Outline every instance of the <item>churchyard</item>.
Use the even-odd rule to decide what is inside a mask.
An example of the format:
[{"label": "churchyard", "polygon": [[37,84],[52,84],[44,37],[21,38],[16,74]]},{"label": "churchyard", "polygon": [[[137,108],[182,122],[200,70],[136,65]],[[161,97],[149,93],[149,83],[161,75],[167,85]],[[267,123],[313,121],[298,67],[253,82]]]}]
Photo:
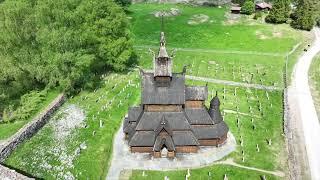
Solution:
[{"label": "churchyard", "polygon": [[[282,115],[282,91],[269,91],[237,87],[217,85],[209,83],[208,85],[210,92],[212,98],[217,90],[222,104],[222,111],[224,115],[224,118],[235,137],[238,145],[236,151],[222,160],[222,161],[231,159],[236,163],[241,165],[265,170],[286,172],[286,155],[283,134]],[[194,177],[202,177],[199,179],[210,179],[209,172],[216,174],[211,178],[218,177],[222,178],[225,173],[226,174],[232,177],[237,177],[238,175],[236,168],[231,174],[230,170],[226,171],[221,170],[219,165],[212,165],[214,166],[191,170],[197,175],[191,176],[191,180]],[[154,172],[145,171],[144,176],[143,175],[143,170],[139,171],[134,171],[132,179],[148,178],[157,179],[162,179],[166,176],[173,179],[181,179],[186,175],[186,171],[179,171],[175,172],[171,171],[159,172]],[[193,81],[189,81],[189,84],[198,85],[205,85],[205,82]],[[258,180],[260,173],[253,172]],[[270,178],[274,179],[281,178],[276,176],[271,175]],[[232,169],[232,168],[227,165],[228,169]]]},{"label": "churchyard", "polygon": [[[177,8],[181,12],[176,16],[169,16],[165,18],[164,28],[167,44],[170,50],[177,48],[176,56],[173,60],[175,72],[181,72],[184,65],[188,65],[187,70],[187,75],[222,80],[275,87],[272,91],[254,88],[208,83],[210,100],[217,90],[221,103],[221,108],[224,118],[237,141],[237,150],[212,166],[188,170],[165,171],[156,171],[136,170],[132,171],[131,179],[164,179],[167,175],[168,179],[184,179],[186,175],[190,174],[190,179],[222,179],[226,176],[230,179],[252,178],[283,179],[287,171],[287,158],[283,130],[283,106],[282,101],[283,75],[286,55],[298,44],[302,42],[297,51],[307,42],[301,32],[290,29],[287,25],[272,26],[261,23],[246,25],[246,21],[232,25],[225,25],[227,8],[192,7],[183,5],[135,4],[129,8],[128,18],[131,23],[135,47],[138,58],[138,66],[149,70],[152,66],[152,56],[148,51],[149,46],[156,53],[159,40],[160,24],[160,18],[154,17],[154,12],[163,9]],[[6,160],[5,164],[29,173],[37,177],[48,179],[62,178],[91,179],[103,179],[107,174],[112,151],[113,138],[130,106],[140,104],[140,82],[139,73],[135,68],[127,72],[102,75],[100,86],[93,90],[82,90],[79,94],[70,97],[44,128],[30,140],[23,144]],[[188,79],[187,84],[204,85],[207,82]],[[242,167],[226,164],[230,161]],[[204,14],[206,18],[201,19],[199,14]]]}]

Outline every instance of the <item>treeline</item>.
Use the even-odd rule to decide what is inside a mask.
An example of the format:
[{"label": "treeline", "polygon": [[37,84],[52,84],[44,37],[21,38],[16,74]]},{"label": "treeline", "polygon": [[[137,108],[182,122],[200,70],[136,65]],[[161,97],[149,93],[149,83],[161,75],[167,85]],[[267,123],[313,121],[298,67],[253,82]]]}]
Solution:
[{"label": "treeline", "polygon": [[[320,0],[267,0],[263,1],[263,0],[258,1],[252,0],[234,0],[231,2],[239,4],[242,6],[241,13],[250,15],[254,13],[255,9],[255,2],[269,2],[272,4],[272,8],[268,15],[266,16],[265,21],[269,23],[279,24],[284,23],[290,23],[293,28],[305,30],[310,30],[316,25],[320,26]],[[261,16],[260,11],[256,12],[256,16]]]},{"label": "treeline", "polygon": [[[266,18],[266,22],[273,23],[284,23],[290,21],[291,21],[291,26],[298,29],[307,30],[311,30],[316,24],[317,22],[319,25],[320,15],[320,1],[318,0],[295,0],[291,2],[290,0],[274,0],[273,7],[269,14]],[[292,6],[293,8],[290,7]]]},{"label": "treeline", "polygon": [[[6,0],[0,4],[0,112],[0,116],[6,107],[11,104],[15,104],[22,95],[32,90],[57,87],[69,92],[82,87],[93,87],[94,83],[95,75],[109,71],[124,71],[133,61],[133,53],[127,19],[122,7],[118,5],[112,0],[51,0]],[[118,3],[124,6],[128,5],[128,0],[117,0]]]}]

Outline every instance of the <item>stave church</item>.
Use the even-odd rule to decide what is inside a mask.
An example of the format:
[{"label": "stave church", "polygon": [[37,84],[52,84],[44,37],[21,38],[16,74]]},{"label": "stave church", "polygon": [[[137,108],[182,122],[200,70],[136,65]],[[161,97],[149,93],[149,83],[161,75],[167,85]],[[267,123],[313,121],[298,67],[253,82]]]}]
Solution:
[{"label": "stave church", "polygon": [[226,141],[229,129],[227,125],[223,120],[220,110],[220,101],[217,95],[211,100],[209,109],[204,105],[208,97],[208,86],[186,86],[185,79],[186,68],[183,68],[182,72],[178,73],[172,72],[173,60],[172,56],[169,56],[166,49],[165,35],[161,31],[160,38],[160,46],[158,52],[153,58],[153,71],[147,71],[141,70],[141,104],[136,107],[130,107],[128,114],[125,118],[123,124],[123,131],[130,147],[131,153],[150,153],[154,158],[166,157],[171,158],[175,157],[177,153],[196,153],[203,146],[218,146],[222,144]]}]

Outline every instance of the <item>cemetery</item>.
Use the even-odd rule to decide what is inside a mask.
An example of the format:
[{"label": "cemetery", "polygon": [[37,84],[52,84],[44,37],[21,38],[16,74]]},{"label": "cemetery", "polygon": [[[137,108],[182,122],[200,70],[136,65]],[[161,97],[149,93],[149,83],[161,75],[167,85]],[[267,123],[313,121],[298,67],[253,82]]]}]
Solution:
[{"label": "cemetery", "polygon": [[[105,73],[100,76],[100,84],[94,89],[81,89],[78,94],[70,96],[42,129],[29,140],[23,143],[4,161],[5,165],[15,168],[39,178],[50,179],[105,179],[112,170],[113,162],[119,160],[125,161],[121,155],[125,154],[132,161],[145,162],[151,166],[140,166],[117,169],[121,178],[137,180],[150,179],[247,179],[284,179],[288,176],[287,155],[284,134],[283,109],[284,67],[287,54],[301,41],[306,41],[302,32],[290,29],[284,25],[276,26],[277,30],[283,32],[283,36],[262,40],[256,36],[256,29],[260,29],[267,34],[272,34],[274,27],[266,24],[252,25],[241,24],[224,26],[226,8],[193,7],[185,5],[163,4],[152,4],[139,3],[129,6],[129,19],[134,37],[134,44],[139,68],[132,67],[126,71],[122,72]],[[228,137],[226,143],[231,145],[220,158],[214,158],[212,148],[208,150],[212,161],[204,162],[186,163],[179,168],[174,163],[179,164],[179,159],[188,158],[188,155],[174,157],[170,160],[161,158],[153,158],[144,154],[138,155],[129,153],[129,145],[124,142],[123,121],[128,115],[129,107],[140,106],[142,85],[140,69],[153,69],[152,53],[147,50],[156,51],[161,27],[160,19],[153,14],[159,9],[170,10],[172,7],[179,10],[178,15],[165,17],[164,30],[166,32],[167,50],[174,53],[172,72],[180,72],[185,68],[186,86],[194,86],[207,87],[207,100],[203,102],[206,107],[210,107],[210,101],[218,94],[220,101],[220,110],[224,121],[229,128]],[[193,17],[200,14],[204,14],[209,17],[208,21],[198,24],[190,24],[186,23]],[[244,84],[253,84],[251,88],[237,84],[228,84],[208,82],[201,77],[209,79],[236,82]],[[127,146],[122,152],[113,152],[118,142],[118,138],[122,139],[122,147]],[[172,162],[172,168],[166,168],[166,166]],[[200,77],[198,80],[187,77]],[[197,159],[196,153],[190,156]],[[280,44],[276,48],[273,44]],[[258,87],[254,85],[263,85]]]}]

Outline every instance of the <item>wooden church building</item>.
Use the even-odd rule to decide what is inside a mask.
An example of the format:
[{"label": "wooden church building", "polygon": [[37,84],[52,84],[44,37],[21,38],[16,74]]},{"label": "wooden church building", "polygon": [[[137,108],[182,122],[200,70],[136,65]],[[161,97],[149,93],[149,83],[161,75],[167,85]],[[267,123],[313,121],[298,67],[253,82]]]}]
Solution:
[{"label": "wooden church building", "polygon": [[211,100],[209,109],[205,105],[205,101],[208,96],[208,86],[189,86],[185,85],[185,67],[182,73],[173,73],[172,70],[173,61],[166,51],[164,32],[161,33],[160,46],[158,55],[154,55],[154,66],[152,72],[147,72],[141,71],[141,86],[142,90],[141,101],[141,105],[137,107],[130,107],[128,114],[124,121],[123,129],[129,144],[131,152],[150,153],[155,157],[173,157],[178,153],[196,153],[200,146],[218,146],[226,141],[229,128],[223,120],[220,110],[220,102],[217,95]]}]

